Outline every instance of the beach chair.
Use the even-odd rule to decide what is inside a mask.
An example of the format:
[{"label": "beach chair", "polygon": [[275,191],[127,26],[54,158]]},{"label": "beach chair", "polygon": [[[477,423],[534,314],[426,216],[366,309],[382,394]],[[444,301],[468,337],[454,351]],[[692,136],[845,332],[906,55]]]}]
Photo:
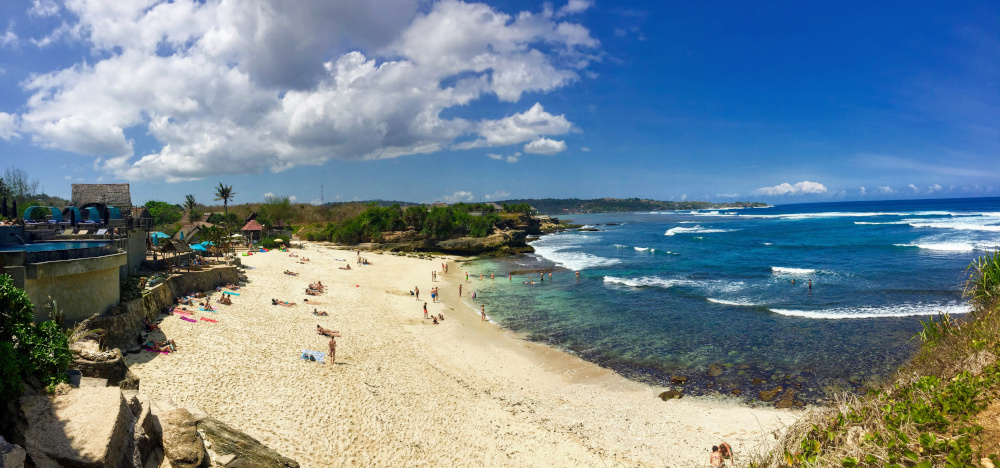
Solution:
[{"label": "beach chair", "polygon": [[87,229],[82,229],[75,234],[80,235],[85,235],[89,234],[89,230]]},{"label": "beach chair", "polygon": [[67,235],[65,236],[73,235],[73,229],[65,229],[62,233],[61,235]]},{"label": "beach chair", "polygon": [[102,236],[107,234],[108,229],[99,229],[95,234],[95,235]]}]

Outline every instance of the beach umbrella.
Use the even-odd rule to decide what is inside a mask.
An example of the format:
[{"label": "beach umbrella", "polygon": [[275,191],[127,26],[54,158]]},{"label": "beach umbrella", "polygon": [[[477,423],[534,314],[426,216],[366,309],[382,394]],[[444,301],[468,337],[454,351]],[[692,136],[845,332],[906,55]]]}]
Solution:
[{"label": "beach umbrella", "polygon": [[169,238],[170,236],[162,232],[156,231],[150,234],[151,237],[156,238]]},{"label": "beach umbrella", "polygon": [[190,246],[192,250],[199,251],[207,251],[207,250],[203,245],[199,244],[194,244]]},{"label": "beach umbrella", "polygon": [[285,242],[283,240],[279,238],[280,239],[275,239],[274,242],[277,243],[281,243]]}]

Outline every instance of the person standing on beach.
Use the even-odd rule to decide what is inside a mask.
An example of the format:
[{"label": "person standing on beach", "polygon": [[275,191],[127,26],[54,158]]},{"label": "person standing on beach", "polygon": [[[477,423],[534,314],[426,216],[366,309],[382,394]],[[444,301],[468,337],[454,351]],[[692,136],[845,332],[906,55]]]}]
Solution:
[{"label": "person standing on beach", "polygon": [[512,273],[509,273],[509,282],[512,282]]},{"label": "person standing on beach", "polygon": [[416,298],[419,302],[419,294],[420,292],[418,287],[416,285],[414,289],[414,290]]},{"label": "person standing on beach", "polygon": [[465,272],[465,279],[467,283],[469,280],[469,276],[468,272]]},{"label": "person standing on beach", "polygon": [[432,271],[431,275],[432,279],[432,282],[435,282],[436,280],[436,271]]},{"label": "person standing on beach", "polygon": [[335,356],[336,348],[337,344],[334,337],[332,335],[328,343],[329,348],[330,362],[332,365],[335,361]]},{"label": "person standing on beach", "polygon": [[484,279],[484,274],[481,273],[480,277],[480,281],[483,281]]},{"label": "person standing on beach", "polygon": [[428,317],[427,303],[424,303],[423,308],[424,318],[427,319]]},{"label": "person standing on beach", "polygon": [[460,283],[459,288],[459,295],[461,298],[462,294],[462,286]]},{"label": "person standing on beach", "polygon": [[481,321],[486,321],[485,306],[483,305],[481,305]]}]

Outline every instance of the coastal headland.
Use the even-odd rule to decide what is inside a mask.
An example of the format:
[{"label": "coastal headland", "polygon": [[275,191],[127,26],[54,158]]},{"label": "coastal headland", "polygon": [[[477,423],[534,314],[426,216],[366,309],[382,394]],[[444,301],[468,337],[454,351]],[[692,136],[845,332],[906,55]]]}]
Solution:
[{"label": "coastal headland", "polygon": [[[452,263],[446,276],[440,267],[448,258],[421,258],[362,252],[372,265],[357,266],[355,252],[309,242],[304,249],[289,253],[273,251],[242,258],[248,279],[231,306],[219,306],[219,312],[198,312],[217,321],[192,323],[170,315],[160,323],[163,333],[178,344],[179,351],[165,356],[146,352],[128,356],[130,369],[140,378],[140,390],[156,398],[169,397],[180,406],[202,408],[222,422],[239,429],[307,467],[428,465],[435,466],[658,466],[706,463],[711,446],[725,440],[737,450],[759,450],[774,442],[772,432],[796,420],[802,412],[743,406],[732,400],[688,397],[666,401],[656,397],[666,389],[644,385],[555,349],[525,340],[486,321],[458,296],[459,265]],[[316,334],[316,325],[340,331],[335,364],[301,360],[303,349],[327,351],[327,339]],[[305,287],[318,280],[327,287],[322,296],[305,296]],[[425,301],[430,314],[445,316],[437,325],[422,316]],[[441,303],[430,300],[431,287],[440,287]],[[290,307],[272,305],[271,298],[296,303]],[[409,293],[419,286],[420,300]],[[330,315],[315,316],[314,309]]]}]

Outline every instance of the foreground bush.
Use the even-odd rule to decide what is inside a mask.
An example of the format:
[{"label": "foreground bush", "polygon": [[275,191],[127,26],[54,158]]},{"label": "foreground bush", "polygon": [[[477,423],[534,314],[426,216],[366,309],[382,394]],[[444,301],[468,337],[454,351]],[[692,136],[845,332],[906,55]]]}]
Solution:
[{"label": "foreground bush", "polygon": [[62,332],[60,325],[50,320],[36,326],[32,325],[33,307],[24,290],[15,287],[10,275],[0,275],[0,400],[7,401],[18,396],[23,388],[23,379],[29,375],[35,375],[51,387],[67,380],[66,370],[72,359],[66,335]]}]

